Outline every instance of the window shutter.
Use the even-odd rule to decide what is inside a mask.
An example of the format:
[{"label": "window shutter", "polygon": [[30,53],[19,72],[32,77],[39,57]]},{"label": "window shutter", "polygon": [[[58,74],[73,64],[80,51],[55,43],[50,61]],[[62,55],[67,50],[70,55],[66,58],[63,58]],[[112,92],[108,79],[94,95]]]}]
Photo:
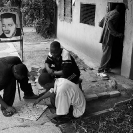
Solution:
[{"label": "window shutter", "polygon": [[87,4],[81,4],[81,8],[80,21],[82,23],[90,25],[95,25],[95,5]]},{"label": "window shutter", "polygon": [[65,4],[65,10],[64,14],[65,18],[65,21],[70,22],[72,21],[72,0],[65,0],[64,6]]},{"label": "window shutter", "polygon": [[59,18],[62,22],[64,19],[64,0],[60,0],[59,3]]}]

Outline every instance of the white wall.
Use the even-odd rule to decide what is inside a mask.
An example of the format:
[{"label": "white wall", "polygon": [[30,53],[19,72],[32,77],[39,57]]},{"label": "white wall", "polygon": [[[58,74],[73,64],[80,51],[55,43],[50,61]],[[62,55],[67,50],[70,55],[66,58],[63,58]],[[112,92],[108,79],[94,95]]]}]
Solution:
[{"label": "white wall", "polygon": [[[57,33],[57,38],[61,41],[65,42],[68,45],[70,45],[81,52],[88,56],[89,56],[94,59],[95,64],[98,65],[99,65],[101,57],[102,51],[101,46],[102,46],[99,42],[102,29],[98,26],[98,23],[106,13],[106,4],[107,6],[106,0],[96,0],[98,1],[90,0],[82,0],[82,3],[87,4],[85,3],[96,4],[95,25],[96,26],[93,26],[85,24],[80,23],[80,4],[81,0],[76,0],[75,5],[74,7],[73,5],[73,19],[71,23],[66,22],[64,21],[60,21],[58,18]],[[96,1],[97,3],[94,2]],[[103,2],[104,1],[106,2]]]},{"label": "white wall", "polygon": [[[99,41],[101,34],[102,29],[98,26],[99,21],[101,20],[106,13],[106,10],[107,2],[123,2],[127,6],[125,22],[125,37],[124,41],[122,65],[121,71],[121,75],[122,75],[129,78],[129,76],[132,80],[133,78],[131,78],[131,75],[133,75],[133,67],[131,63],[132,57],[133,37],[133,1],[126,0],[75,0],[75,5],[73,8],[73,19],[71,23],[68,23],[64,21],[60,21],[58,18],[57,31],[57,37],[60,41],[65,43],[67,45],[74,48],[75,50],[79,51],[89,58],[90,57],[93,63],[96,67],[98,67],[101,59],[102,53],[102,46],[99,42]],[[85,5],[86,3],[91,4],[96,4],[95,22],[95,26],[92,26],[80,23],[80,2],[82,1]]]},{"label": "white wall", "polygon": [[126,76],[124,77],[128,77],[132,79],[133,79],[133,67],[131,63],[132,59],[133,61],[132,57],[133,51],[132,53],[133,45],[133,1],[128,1],[127,6],[125,21],[125,37],[124,41],[123,54],[122,64],[121,75]]}]

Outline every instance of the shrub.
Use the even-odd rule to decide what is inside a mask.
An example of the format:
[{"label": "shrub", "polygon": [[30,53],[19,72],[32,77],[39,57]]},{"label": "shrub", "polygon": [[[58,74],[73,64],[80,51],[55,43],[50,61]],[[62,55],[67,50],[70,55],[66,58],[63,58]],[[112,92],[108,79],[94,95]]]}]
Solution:
[{"label": "shrub", "polygon": [[22,4],[23,17],[24,21],[23,19],[24,26],[35,26],[35,28],[37,32],[38,33],[44,37],[47,38],[53,37],[55,33],[55,22],[54,24],[55,20],[55,15],[56,3],[52,0],[24,0]]}]

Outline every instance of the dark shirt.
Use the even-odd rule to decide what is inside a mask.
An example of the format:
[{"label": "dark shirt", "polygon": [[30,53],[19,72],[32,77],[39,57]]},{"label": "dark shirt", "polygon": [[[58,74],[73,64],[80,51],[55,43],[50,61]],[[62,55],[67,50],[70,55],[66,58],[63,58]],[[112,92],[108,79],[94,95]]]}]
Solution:
[{"label": "dark shirt", "polygon": [[103,27],[102,36],[101,34],[100,43],[102,43],[104,45],[112,46],[112,45],[114,42],[115,37],[118,37],[119,35],[118,31],[117,30],[119,26],[119,19],[120,15],[119,13],[116,9],[114,10],[113,10],[107,13],[107,15],[103,18],[99,24],[100,27]]},{"label": "dark shirt", "polygon": [[80,76],[80,71],[74,59],[67,50],[64,49],[63,48],[59,59],[57,60],[55,60],[52,56],[50,52],[49,53],[46,59],[45,63],[47,63],[51,66],[54,66],[56,71],[62,70],[64,75],[62,76],[66,78],[72,75],[73,73],[77,75],[78,76]]},{"label": "dark shirt", "polygon": [[9,84],[8,83],[14,75],[13,75],[12,71],[12,67],[15,65],[23,63],[22,62],[19,57],[15,56],[9,56],[1,58],[0,59],[0,90],[4,88],[1,88],[1,86],[5,86]]},{"label": "dark shirt", "polygon": [[[20,28],[16,28],[16,34],[13,36],[21,36],[21,29]],[[8,37],[7,37],[3,32],[0,36],[0,38],[10,38]]]}]

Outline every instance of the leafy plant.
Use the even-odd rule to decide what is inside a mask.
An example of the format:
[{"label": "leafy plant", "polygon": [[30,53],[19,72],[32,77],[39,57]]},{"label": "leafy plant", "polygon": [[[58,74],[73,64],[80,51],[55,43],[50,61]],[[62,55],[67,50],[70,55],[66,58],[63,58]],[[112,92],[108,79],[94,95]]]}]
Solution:
[{"label": "leafy plant", "polygon": [[55,22],[54,24],[55,20],[55,13],[56,3],[52,0],[24,0],[22,4],[23,17],[24,21],[23,19],[24,26],[34,26],[36,29],[37,33],[41,34],[43,37],[48,38],[53,37],[53,36],[55,33]]},{"label": "leafy plant", "polygon": [[[34,26],[37,32],[38,33],[44,37],[46,38],[50,38],[54,36],[55,34],[55,30],[56,20],[55,15],[56,17],[56,2],[53,0],[10,0],[11,3],[11,6],[15,6],[20,7],[23,15],[23,25],[26,26]],[[3,0],[1,1],[0,2],[0,6],[4,6],[9,0]]]}]

